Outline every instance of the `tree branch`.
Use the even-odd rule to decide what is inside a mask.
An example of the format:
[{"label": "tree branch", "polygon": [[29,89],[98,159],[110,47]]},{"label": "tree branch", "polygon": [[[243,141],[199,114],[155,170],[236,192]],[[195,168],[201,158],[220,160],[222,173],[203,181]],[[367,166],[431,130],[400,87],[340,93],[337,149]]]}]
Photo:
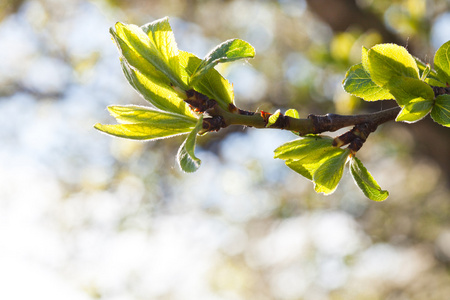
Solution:
[{"label": "tree branch", "polygon": [[337,114],[315,115],[311,114],[306,119],[294,118],[280,113],[275,123],[269,125],[269,118],[273,115],[263,111],[259,113],[242,110],[231,104],[228,106],[228,110],[224,109],[214,100],[200,93],[190,89],[186,94],[188,98],[185,100],[191,107],[195,111],[204,114],[202,133],[213,131],[217,131],[231,125],[238,125],[257,128],[271,128],[288,130],[296,132],[301,136],[326,132],[332,132],[345,127],[354,126],[351,130],[338,137],[335,138],[333,145],[339,147],[348,144],[350,149],[354,152],[358,151],[366,140],[370,133],[375,131],[379,125],[395,119],[402,108],[396,107],[373,113],[356,115],[341,115]]},{"label": "tree branch", "polygon": [[381,124],[395,119],[400,111],[401,107],[396,107],[373,113],[356,115],[343,115],[335,114],[317,115],[311,114],[305,119],[295,118],[281,114],[281,112],[274,124],[268,125],[271,114],[263,111],[259,113],[247,111],[238,108],[230,103],[227,110],[220,107],[216,101],[194,90],[190,90],[186,92],[188,98],[185,100],[193,110],[200,113],[204,113],[204,132],[213,131],[217,131],[231,125],[238,125],[259,128],[271,128],[282,129],[299,132],[300,137],[307,134],[315,134],[330,131],[335,131],[342,128],[354,125],[367,124],[371,127],[375,127]]}]

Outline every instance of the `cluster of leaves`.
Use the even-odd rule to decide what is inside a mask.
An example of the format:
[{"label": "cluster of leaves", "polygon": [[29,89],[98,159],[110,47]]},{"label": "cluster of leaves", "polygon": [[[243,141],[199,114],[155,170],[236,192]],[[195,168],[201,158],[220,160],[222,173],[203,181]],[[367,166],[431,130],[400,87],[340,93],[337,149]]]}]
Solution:
[{"label": "cluster of leaves", "polygon": [[[112,125],[95,124],[96,128],[106,133],[120,137],[142,140],[153,140],[183,134],[189,134],[178,150],[177,158],[181,169],[186,172],[195,172],[199,167],[201,162],[194,154],[197,135],[204,133],[204,119],[210,117],[200,111],[192,110],[186,101],[188,96],[193,90],[207,99],[214,99],[218,106],[226,112],[234,106],[234,95],[232,85],[215,70],[214,66],[220,63],[253,57],[255,53],[254,48],[246,42],[238,39],[233,39],[220,44],[202,59],[190,53],[178,50],[168,19],[164,18],[140,27],[119,23],[110,32],[120,53],[120,60],[123,71],[128,81],[140,95],[155,107],[126,106],[109,106],[109,110],[119,123]],[[449,127],[450,95],[436,96],[431,86],[446,87],[450,81],[450,43],[446,43],[438,51],[435,58],[436,71],[411,56],[405,48],[391,44],[381,44],[369,49],[363,48],[362,63],[350,68],[344,81],[344,89],[348,92],[369,101],[395,98],[402,109],[396,121],[415,122],[431,112],[432,119],[445,126]],[[335,190],[343,174],[344,166],[348,164],[354,180],[368,198],[377,201],[382,201],[388,197],[388,192],[382,190],[351,149],[336,146],[332,138],[319,135],[309,135],[282,145],[275,150],[275,157],[284,160],[287,166],[308,179],[314,182],[316,192],[330,194]],[[266,119],[266,127],[274,126],[282,115],[279,110]],[[284,116],[299,119],[297,110],[289,109]]]},{"label": "cluster of leaves", "polygon": [[[335,191],[342,177],[345,165],[349,166],[351,175],[358,186],[368,198],[374,201],[383,201],[389,196],[389,192],[382,189],[362,163],[349,148],[336,147],[334,138],[322,135],[311,134],[286,143],[275,149],[275,158],[284,160],[286,165],[293,170],[314,183],[314,188],[317,193],[321,193],[328,195]],[[278,110],[268,118],[267,128],[276,123],[281,114]],[[296,110],[290,109],[284,114],[298,119],[299,115]]]},{"label": "cluster of leaves", "polygon": [[[440,47],[436,53],[434,60],[436,71],[413,56],[403,47],[393,44],[379,44],[369,49],[362,47],[362,62],[351,67],[347,73],[343,82],[343,86],[346,92],[368,101],[395,99],[402,109],[395,120],[411,123],[418,121],[430,114],[434,121],[446,127],[450,127],[450,95],[446,94],[436,96],[432,87],[448,87],[450,83],[450,41]],[[314,182],[315,191],[330,194],[335,190],[342,176],[344,166],[348,163],[352,175],[356,183],[368,198],[375,201],[383,201],[388,197],[389,193],[381,188],[357,157],[350,150],[333,146],[333,139],[316,135],[302,138],[285,144],[275,150],[275,157],[285,160],[286,165],[306,178]],[[271,116],[271,122],[275,123],[279,113]]]},{"label": "cluster of leaves", "polygon": [[450,95],[445,94],[436,96],[432,86],[439,87],[448,87],[450,83],[450,40],[439,48],[434,58],[434,66],[436,70],[431,69],[430,65],[426,64],[415,58],[403,47],[393,44],[380,44],[368,49],[362,48],[362,63],[352,66],[347,73],[343,83],[344,89],[349,93],[368,101],[394,99],[402,109],[395,120],[410,123],[418,121],[430,114],[434,121],[446,127],[450,127]]},{"label": "cluster of leaves", "polygon": [[96,124],[95,128],[106,133],[120,137],[141,140],[154,140],[189,133],[186,139],[179,149],[177,157],[181,169],[187,172],[193,172],[199,168],[201,161],[193,154],[197,135],[202,129],[203,116],[192,111],[186,101],[186,91],[193,89],[202,94],[216,100],[219,106],[226,108],[234,102],[233,86],[217,72],[213,67],[219,63],[228,62],[244,58],[253,57],[255,53],[254,48],[246,42],[238,39],[229,40],[219,45],[208,54],[205,58],[201,59],[190,53],[178,49],[168,19],[164,18],[140,27],[135,25],[116,23],[115,30],[111,28],[110,32],[119,51],[122,69],[128,81],[138,93],[156,108],[136,106],[111,106],[107,108],[120,124],[108,125]]},{"label": "cluster of leaves", "polygon": [[351,173],[354,179],[357,184],[368,198],[375,201],[383,201],[388,197],[389,193],[381,188],[363,165],[360,160],[350,153],[350,149],[344,149],[333,146],[333,139],[327,136],[311,135],[287,143],[279,147],[275,151],[275,158],[279,158],[285,160],[286,165],[306,178],[314,182],[315,191],[319,193],[330,194],[334,192],[342,176],[345,164],[349,163]]}]

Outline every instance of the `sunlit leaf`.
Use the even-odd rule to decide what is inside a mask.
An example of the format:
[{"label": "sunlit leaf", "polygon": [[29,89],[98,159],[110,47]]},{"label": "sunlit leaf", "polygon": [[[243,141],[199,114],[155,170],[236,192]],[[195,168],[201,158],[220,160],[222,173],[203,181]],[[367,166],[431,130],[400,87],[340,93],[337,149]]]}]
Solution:
[{"label": "sunlit leaf", "polygon": [[409,103],[404,106],[396,118],[396,122],[403,121],[401,122],[413,123],[418,121],[424,118],[431,110],[433,106],[433,101],[429,100],[421,101],[417,101],[417,100]]},{"label": "sunlit leaf", "polygon": [[[431,69],[430,69],[424,81],[431,85],[437,86],[441,86],[445,87],[445,83],[441,82],[435,70]],[[422,80],[422,78],[426,69],[427,71],[427,67],[430,64],[426,64],[416,57],[414,57],[415,60],[419,70],[419,75]]]},{"label": "sunlit leaf", "polygon": [[447,127],[450,127],[450,95],[440,95],[435,98],[435,103],[431,112],[431,116],[435,122]]},{"label": "sunlit leaf", "polygon": [[170,124],[174,123],[179,127],[184,127],[192,129],[194,128],[197,122],[197,119],[193,119],[182,115],[170,113],[148,107],[139,106],[131,105],[125,106],[109,106],[108,110],[112,116],[116,118],[117,121],[124,123],[148,123],[157,122],[163,124]]},{"label": "sunlit leaf", "polygon": [[316,193],[323,193],[326,195],[333,193],[337,187],[342,176],[344,167],[349,155],[350,151],[349,149],[342,150],[344,149],[336,148],[342,151],[334,155],[328,157],[314,173],[313,178],[314,186]]},{"label": "sunlit leaf", "polygon": [[[211,99],[216,100],[221,107],[228,110],[228,104],[233,104],[234,96],[233,87],[218,71],[213,68],[210,68],[198,83],[194,87],[195,90],[207,96]],[[201,62],[201,59],[190,53],[183,51],[179,51],[179,57],[180,63],[185,71],[186,78],[191,76]]]},{"label": "sunlit leaf", "polygon": [[385,190],[382,190],[378,184],[372,176],[367,170],[362,163],[357,157],[352,157],[350,161],[350,169],[352,176],[357,184],[363,192],[365,196],[374,201],[383,201],[389,196],[389,192]]},{"label": "sunlit leaf", "polygon": [[369,49],[363,46],[362,48],[361,59],[361,63],[365,71],[368,73],[370,72],[369,65],[369,59],[368,57]]},{"label": "sunlit leaf", "polygon": [[277,158],[285,160],[299,160],[308,155],[315,154],[319,154],[320,156],[321,149],[328,148],[332,147],[333,138],[326,136],[309,136],[301,138],[285,143],[274,150],[274,158]]},{"label": "sunlit leaf", "polygon": [[432,86],[443,87],[447,87],[446,84],[433,78],[426,78],[424,81],[428,84]]},{"label": "sunlit leaf", "polygon": [[271,115],[268,120],[266,127],[269,127],[276,123],[276,122],[278,119],[280,115],[280,111],[279,109]]},{"label": "sunlit leaf", "polygon": [[131,47],[130,43],[125,42],[124,40],[117,35],[113,28],[111,28],[110,33],[121,55],[120,59],[136,70],[139,69],[141,73],[145,74],[149,79],[153,79],[170,84],[169,78],[167,77],[152,64],[133,48]]},{"label": "sunlit leaf", "polygon": [[387,87],[392,95],[394,96],[398,104],[401,106],[405,105],[411,102],[415,102],[429,100],[434,100],[434,94],[433,89],[424,82],[419,79],[415,79],[406,77],[393,76],[387,86]]},{"label": "sunlit leaf", "polygon": [[97,124],[93,127],[101,131],[115,136],[132,139],[143,140],[152,140],[169,137],[190,132],[195,126],[196,122],[191,119],[184,116],[169,113],[149,108],[134,106],[112,106],[108,108],[112,116],[124,124],[107,125]]},{"label": "sunlit leaf", "polygon": [[405,48],[394,44],[380,44],[371,48],[368,53],[368,66],[371,79],[378,85],[382,87],[389,83],[392,77],[407,77],[419,79],[419,71],[417,65],[413,56],[409,54]]},{"label": "sunlit leaf", "polygon": [[161,58],[168,66],[171,72],[176,73],[174,74],[179,75],[180,64],[178,58],[178,50],[174,35],[171,28],[169,20],[166,16],[165,18],[157,20],[153,22],[146,24],[140,27],[144,31],[155,46]]},{"label": "sunlit leaf", "polygon": [[309,136],[286,143],[282,145],[275,150],[275,158],[284,159],[287,166],[296,172],[308,179],[313,181],[313,177],[318,168],[328,159],[336,155],[342,154],[345,150],[332,146],[333,140],[332,138],[324,136]]},{"label": "sunlit leaf", "polygon": [[215,48],[209,53],[205,57],[198,66],[194,72],[191,77],[190,84],[193,86],[212,68],[219,63],[229,62],[234,61],[239,59],[248,58],[254,57],[255,53],[254,49],[248,42],[238,39],[232,39],[222,43]]},{"label": "sunlit leaf", "polygon": [[300,156],[300,159],[289,159],[285,161],[286,165],[293,170],[308,179],[313,181],[313,177],[318,168],[323,164],[326,160],[335,155],[341,154],[344,150],[340,148],[331,146],[327,146],[319,149],[315,151],[307,153],[306,155]]},{"label": "sunlit leaf", "polygon": [[136,90],[140,94],[148,101],[158,108],[162,110],[184,115],[194,119],[196,118],[194,114],[176,91],[170,86],[168,82],[161,80],[157,78],[153,78],[149,75],[145,75],[136,69],[129,66],[127,62],[122,60],[121,63],[122,69],[126,77],[130,83]]},{"label": "sunlit leaf", "polygon": [[289,109],[285,112],[285,116],[291,117],[294,118],[299,118],[299,114],[297,110],[295,109]]},{"label": "sunlit leaf", "polygon": [[441,81],[445,83],[450,84],[450,41],[448,41],[439,48],[436,53],[434,59],[434,66],[437,72],[438,76]]},{"label": "sunlit leaf", "polygon": [[[182,81],[180,73],[180,65],[178,61],[178,52],[176,44],[167,19],[162,19],[146,25],[141,28],[135,25],[130,24],[116,23],[116,38],[118,37],[132,49],[167,77],[171,83],[185,90],[188,89],[186,82]],[[145,71],[141,70],[144,66],[139,65],[141,66],[133,66],[145,74]],[[121,53],[125,56],[126,53]]]},{"label": "sunlit leaf", "polygon": [[344,90],[350,94],[362,98],[367,101],[373,101],[389,99],[395,98],[390,94],[388,90],[382,88],[374,83],[371,78],[369,73],[363,68],[362,64],[358,64],[353,66],[347,71],[343,84]]},{"label": "sunlit leaf", "polygon": [[197,135],[202,128],[203,120],[203,116],[201,116],[197,123],[197,124],[180,147],[177,154],[177,160],[181,169],[185,172],[191,173],[196,171],[200,167],[201,161],[200,159],[196,157],[194,152],[196,143]]},{"label": "sunlit leaf", "polygon": [[420,76],[420,80],[424,81],[429,75],[431,71],[431,67],[428,63],[425,68],[426,69],[420,70],[419,68],[419,71],[422,71]]}]

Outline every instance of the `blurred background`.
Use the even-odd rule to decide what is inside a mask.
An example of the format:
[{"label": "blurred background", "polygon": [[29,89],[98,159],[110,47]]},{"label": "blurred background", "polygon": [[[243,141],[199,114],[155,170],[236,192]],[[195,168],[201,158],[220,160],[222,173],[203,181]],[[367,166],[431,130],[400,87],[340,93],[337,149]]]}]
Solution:
[{"label": "blurred background", "polygon": [[360,299],[448,299],[450,292],[450,160],[449,131],[428,119],[412,125],[390,123],[378,128],[358,154],[379,184],[391,194],[387,201],[378,204],[365,198],[346,171],[336,193],[327,197],[314,193],[312,183],[287,168],[281,160],[273,160],[273,149],[294,137],[289,131],[230,128],[200,138],[197,153],[204,165],[194,174],[182,174],[175,161],[176,152],[184,137],[145,143],[114,138],[93,130],[95,122],[114,123],[106,110],[107,104],[146,104],[127,83],[120,69],[118,54],[107,30],[117,21],[142,25],[168,15],[179,47],[202,57],[219,42],[235,37],[245,39],[256,47],[256,59],[220,66],[220,72],[234,83],[237,105],[243,109],[271,111],[296,107],[302,116],[332,112],[345,114],[377,111],[394,105],[388,102],[365,103],[344,93],[341,83],[348,68],[359,61],[361,48],[384,42],[396,42],[427,63],[432,63],[435,50],[450,38],[450,3],[446,0],[399,0],[395,1],[349,0],[210,1],[202,0],[109,0],[2,0],[0,8],[0,299],[112,299],[210,299],[214,300],[267,299],[293,300]]}]

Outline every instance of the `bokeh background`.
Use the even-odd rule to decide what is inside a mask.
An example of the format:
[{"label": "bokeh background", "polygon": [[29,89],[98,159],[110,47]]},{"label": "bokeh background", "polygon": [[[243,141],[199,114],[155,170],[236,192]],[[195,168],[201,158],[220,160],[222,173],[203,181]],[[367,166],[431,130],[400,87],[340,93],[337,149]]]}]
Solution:
[{"label": "bokeh background", "polygon": [[220,71],[233,83],[239,108],[270,111],[295,107],[303,118],[310,113],[359,113],[377,111],[394,105],[388,102],[365,103],[344,93],[341,85],[346,69],[360,60],[361,47],[383,42],[396,42],[430,64],[436,49],[450,38],[450,3],[446,0],[308,0],[251,1],[161,0],[64,0],[2,0],[0,10],[0,299],[63,299],[68,300],[183,299],[233,300],[248,299],[312,300],[341,299],[448,299],[450,292],[450,151],[448,130],[428,119],[413,125],[387,123],[371,136],[358,155],[381,185],[392,193],[386,202],[373,203],[359,192],[347,170],[335,194],[326,197],[314,193],[312,184],[273,158],[273,149],[294,137],[289,131],[231,128],[200,138],[197,153],[204,163],[196,174],[182,174],[174,159],[183,137],[146,143],[113,138],[93,130],[95,122],[114,123],[105,108],[108,104],[146,104],[127,83],[120,70],[118,54],[107,31],[117,20],[140,25],[169,15],[179,48],[203,56],[218,43],[235,36],[251,42],[257,50],[256,59],[220,66]]}]

